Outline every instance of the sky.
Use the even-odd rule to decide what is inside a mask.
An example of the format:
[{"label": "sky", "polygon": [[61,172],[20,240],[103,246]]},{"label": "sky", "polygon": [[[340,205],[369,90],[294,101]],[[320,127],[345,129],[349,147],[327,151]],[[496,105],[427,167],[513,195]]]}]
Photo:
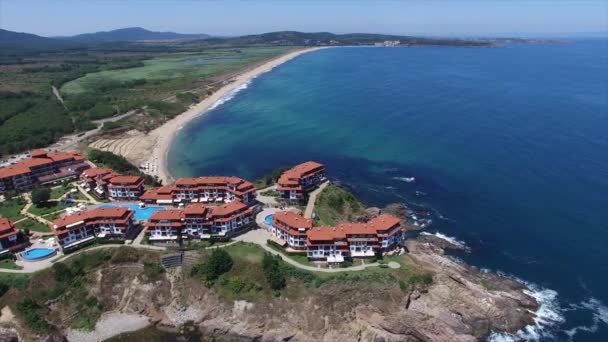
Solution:
[{"label": "sky", "polygon": [[204,33],[221,36],[230,36],[284,30],[293,30],[309,32],[327,31],[337,33],[355,32],[441,36],[550,36],[594,32],[608,32],[608,0],[306,0],[123,0],[91,0],[87,1],[67,0],[0,0],[0,28],[15,31],[32,33],[45,36],[70,35],[138,26],[157,31],[171,31],[183,33]]}]

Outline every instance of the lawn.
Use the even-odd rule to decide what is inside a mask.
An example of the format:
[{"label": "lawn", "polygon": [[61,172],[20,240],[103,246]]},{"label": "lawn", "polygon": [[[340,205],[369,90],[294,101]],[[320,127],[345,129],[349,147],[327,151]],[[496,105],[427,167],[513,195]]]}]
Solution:
[{"label": "lawn", "polygon": [[15,264],[15,261],[11,259],[3,259],[1,260],[0,261],[0,268],[5,269],[10,269],[17,270],[22,269],[22,267]]},{"label": "lawn", "polygon": [[[53,199],[61,199],[66,193],[71,192],[72,189],[76,189],[77,188],[70,184],[65,184],[60,186],[49,189],[51,190],[50,198]],[[71,193],[73,199],[77,199],[79,200],[84,199],[84,196],[79,192],[81,191],[79,191]]]},{"label": "lawn", "polygon": [[142,66],[117,70],[110,70],[91,73],[72,81],[68,82],[61,87],[62,93],[75,94],[90,91],[100,84],[111,82],[123,82],[141,80],[153,81],[174,79],[188,77],[209,77],[236,70],[250,64],[262,61],[285,52],[292,48],[286,47],[264,47],[266,48],[218,49],[211,49],[198,53],[182,53],[164,57],[158,57],[144,61]]},{"label": "lawn", "polygon": [[15,221],[21,218],[20,210],[24,207],[24,203],[22,201],[18,200],[11,199],[4,202],[0,204],[0,216],[7,218],[13,221]]},{"label": "lawn", "polygon": [[256,244],[239,242],[224,248],[234,259],[248,260],[247,261],[255,263],[261,263],[264,254],[264,250],[259,247]]},{"label": "lawn", "polygon": [[25,289],[28,285],[30,278],[30,276],[26,274],[18,274],[4,273],[0,273],[0,283],[2,283],[6,284],[10,287],[11,287],[19,289]]},{"label": "lawn", "polygon": [[34,215],[40,216],[49,214],[58,211],[65,209],[67,207],[73,206],[73,202],[67,205],[62,205],[62,203],[54,201],[50,201],[45,204],[46,205],[41,206],[33,205],[28,209],[28,212]]},{"label": "lawn", "polygon": [[45,224],[39,222],[28,218],[29,219],[27,219],[15,224],[17,228],[22,230],[26,229],[37,232],[46,233],[51,231],[49,227]]}]

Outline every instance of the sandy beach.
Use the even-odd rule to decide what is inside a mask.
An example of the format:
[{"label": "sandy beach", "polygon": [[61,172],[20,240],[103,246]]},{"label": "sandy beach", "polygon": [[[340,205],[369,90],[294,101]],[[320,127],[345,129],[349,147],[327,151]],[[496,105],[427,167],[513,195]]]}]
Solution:
[{"label": "sandy beach", "polygon": [[122,155],[136,165],[143,165],[146,173],[157,176],[165,184],[171,183],[173,179],[168,171],[167,164],[167,154],[177,131],[191,120],[212,108],[216,103],[247,83],[254,77],[271,70],[275,67],[292,59],[302,54],[324,48],[325,47],[315,47],[296,50],[272,59],[265,63],[247,70],[233,78],[228,83],[200,102],[192,106],[188,110],[165,123],[147,134],[136,131],[127,132],[126,136],[119,139],[100,139],[89,145],[92,147],[113,152]]}]

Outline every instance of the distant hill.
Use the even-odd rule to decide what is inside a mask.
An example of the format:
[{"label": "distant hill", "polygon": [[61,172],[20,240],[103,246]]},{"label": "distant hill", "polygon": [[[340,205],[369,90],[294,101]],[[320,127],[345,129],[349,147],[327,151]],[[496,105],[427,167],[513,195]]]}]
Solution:
[{"label": "distant hill", "polygon": [[184,34],[172,32],[160,32],[150,31],[140,27],[132,27],[109,31],[81,34],[68,37],[59,37],[62,39],[75,41],[97,43],[106,42],[129,41],[149,41],[170,40],[193,39],[203,39],[211,37],[206,34]]},{"label": "distant hill", "polygon": [[473,40],[469,40],[446,38],[431,38],[408,36],[378,34],[362,33],[340,34],[335,34],[328,32],[323,32],[309,33],[293,31],[279,31],[260,34],[223,38],[212,38],[206,39],[203,43],[211,45],[215,44],[234,45],[299,45],[303,46],[316,45],[371,45],[377,42],[390,41],[400,41],[402,45],[438,45],[461,46],[483,46],[490,45],[486,42],[481,42]]},{"label": "distant hill", "polygon": [[30,52],[35,51],[44,51],[69,48],[77,47],[77,43],[62,41],[50,38],[43,37],[33,34],[9,31],[8,30],[0,29],[0,50],[7,51],[26,51]]}]

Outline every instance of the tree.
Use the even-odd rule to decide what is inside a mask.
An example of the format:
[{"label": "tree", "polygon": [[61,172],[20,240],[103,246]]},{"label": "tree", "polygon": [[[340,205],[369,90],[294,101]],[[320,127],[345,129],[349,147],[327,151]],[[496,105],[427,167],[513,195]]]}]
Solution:
[{"label": "tree", "polygon": [[32,193],[31,198],[32,196],[32,201],[36,206],[40,206],[46,204],[50,198],[50,191],[49,189],[45,187],[41,187],[33,190]]},{"label": "tree", "polygon": [[230,255],[223,249],[215,248],[211,254],[209,259],[205,265],[204,270],[204,276],[207,281],[212,281],[216,279],[221,275],[227,272],[231,269],[233,265],[233,261]]},{"label": "tree", "polygon": [[55,281],[62,283],[69,282],[72,280],[73,276],[71,269],[64,263],[59,262],[52,265],[53,274]]},{"label": "tree", "polygon": [[265,274],[267,280],[273,290],[278,290],[283,289],[286,285],[286,280],[285,275],[281,266],[282,261],[279,256],[273,256],[265,252],[262,262],[262,267]]}]

